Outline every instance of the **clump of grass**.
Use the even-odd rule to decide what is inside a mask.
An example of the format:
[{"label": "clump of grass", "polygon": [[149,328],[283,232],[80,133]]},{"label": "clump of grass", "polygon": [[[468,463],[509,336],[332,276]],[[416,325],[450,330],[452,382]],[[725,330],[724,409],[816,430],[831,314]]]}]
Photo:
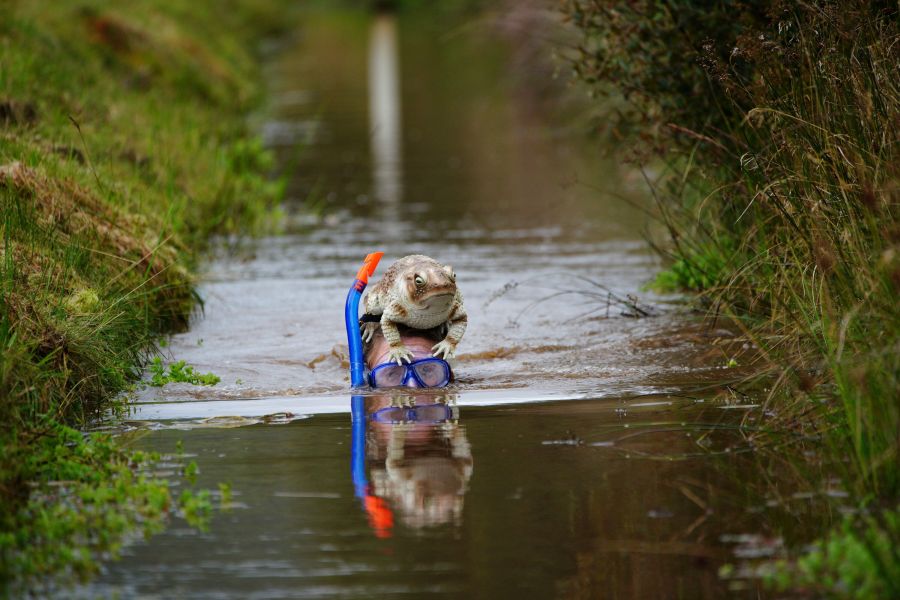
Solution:
[{"label": "clump of grass", "polygon": [[160,357],[156,356],[150,364],[150,373],[151,377],[148,383],[152,386],[161,387],[169,383],[177,382],[188,383],[194,385],[205,385],[209,386],[216,385],[222,379],[213,373],[197,373],[192,366],[186,364],[184,360],[177,361],[169,365],[167,370]]}]

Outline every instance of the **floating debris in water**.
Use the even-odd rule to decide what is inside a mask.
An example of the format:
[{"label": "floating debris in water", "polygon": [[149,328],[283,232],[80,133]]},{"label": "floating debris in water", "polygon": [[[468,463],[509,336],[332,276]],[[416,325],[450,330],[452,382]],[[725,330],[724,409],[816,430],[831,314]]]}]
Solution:
[{"label": "floating debris in water", "polygon": [[305,366],[311,369],[315,369],[317,364],[326,360],[330,356],[327,354],[320,354],[311,360],[305,363]]},{"label": "floating debris in water", "polygon": [[261,417],[261,421],[266,424],[286,424],[298,419],[306,418],[308,415],[299,415],[289,412],[278,412]]},{"label": "floating debris in water", "polygon": [[552,445],[575,446],[581,445],[585,442],[572,431],[567,431],[567,437],[561,440],[554,440],[542,441],[542,445]]},{"label": "floating debris in water", "polygon": [[258,417],[248,417],[232,415],[224,416],[217,416],[192,420],[171,422],[165,425],[170,429],[187,430],[203,428],[236,428],[259,424],[274,425],[286,424],[297,420],[309,418],[310,415],[285,412],[280,412]]},{"label": "floating debris in water", "polygon": [[768,537],[758,534],[726,534],[719,537],[721,542],[736,544],[733,552],[736,557],[747,559],[766,558],[774,556],[784,550],[784,542],[782,537]]}]

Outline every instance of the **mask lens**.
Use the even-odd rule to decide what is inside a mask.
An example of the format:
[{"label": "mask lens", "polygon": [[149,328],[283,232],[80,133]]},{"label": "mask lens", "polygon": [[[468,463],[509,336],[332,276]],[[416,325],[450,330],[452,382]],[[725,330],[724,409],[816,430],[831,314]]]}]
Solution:
[{"label": "mask lens", "polygon": [[380,367],[373,371],[372,375],[375,387],[396,387],[401,385],[406,371],[406,367],[397,365],[388,365]]},{"label": "mask lens", "polygon": [[426,387],[443,387],[449,383],[449,368],[443,361],[435,360],[432,360],[412,365],[416,373]]},{"label": "mask lens", "polygon": [[452,418],[452,413],[451,408],[443,404],[433,404],[435,405],[416,406],[414,410],[417,421],[428,422],[441,422],[449,420]]},{"label": "mask lens", "polygon": [[399,407],[386,407],[373,413],[371,418],[375,421],[385,423],[397,423],[407,421],[407,410]]}]

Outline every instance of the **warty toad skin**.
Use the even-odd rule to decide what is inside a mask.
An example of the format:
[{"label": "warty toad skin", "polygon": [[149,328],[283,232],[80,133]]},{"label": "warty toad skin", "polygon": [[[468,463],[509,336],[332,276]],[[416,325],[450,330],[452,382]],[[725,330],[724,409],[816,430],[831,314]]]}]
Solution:
[{"label": "warty toad skin", "polygon": [[[467,315],[464,308],[462,296],[456,285],[456,277],[452,267],[442,265],[432,258],[422,255],[409,255],[398,260],[390,266],[379,281],[370,288],[363,301],[366,315],[380,316],[380,323],[383,334],[390,347],[389,360],[401,364],[403,360],[412,361],[413,355],[402,341],[396,324],[402,324],[415,329],[430,329],[446,325],[447,335],[433,347],[433,355],[447,359],[452,358],[467,326]],[[363,340],[367,342],[371,340],[377,328],[377,323],[365,323],[363,327]]]}]

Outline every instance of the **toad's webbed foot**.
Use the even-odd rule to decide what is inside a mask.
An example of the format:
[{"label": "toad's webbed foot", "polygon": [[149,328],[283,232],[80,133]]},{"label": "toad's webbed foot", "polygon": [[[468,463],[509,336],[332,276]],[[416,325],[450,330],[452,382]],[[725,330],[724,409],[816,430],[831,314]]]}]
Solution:
[{"label": "toad's webbed foot", "polygon": [[447,339],[446,338],[432,347],[434,357],[441,357],[445,360],[455,357],[456,345],[457,344]]},{"label": "toad's webbed foot", "polygon": [[375,322],[368,322],[360,324],[362,342],[367,343],[371,342],[374,337],[376,331],[378,330],[379,324]]},{"label": "toad's webbed foot", "polygon": [[401,366],[404,360],[408,363],[412,362],[414,355],[406,346],[401,344],[402,345],[391,347],[388,353],[388,362],[397,362],[395,363]]}]

